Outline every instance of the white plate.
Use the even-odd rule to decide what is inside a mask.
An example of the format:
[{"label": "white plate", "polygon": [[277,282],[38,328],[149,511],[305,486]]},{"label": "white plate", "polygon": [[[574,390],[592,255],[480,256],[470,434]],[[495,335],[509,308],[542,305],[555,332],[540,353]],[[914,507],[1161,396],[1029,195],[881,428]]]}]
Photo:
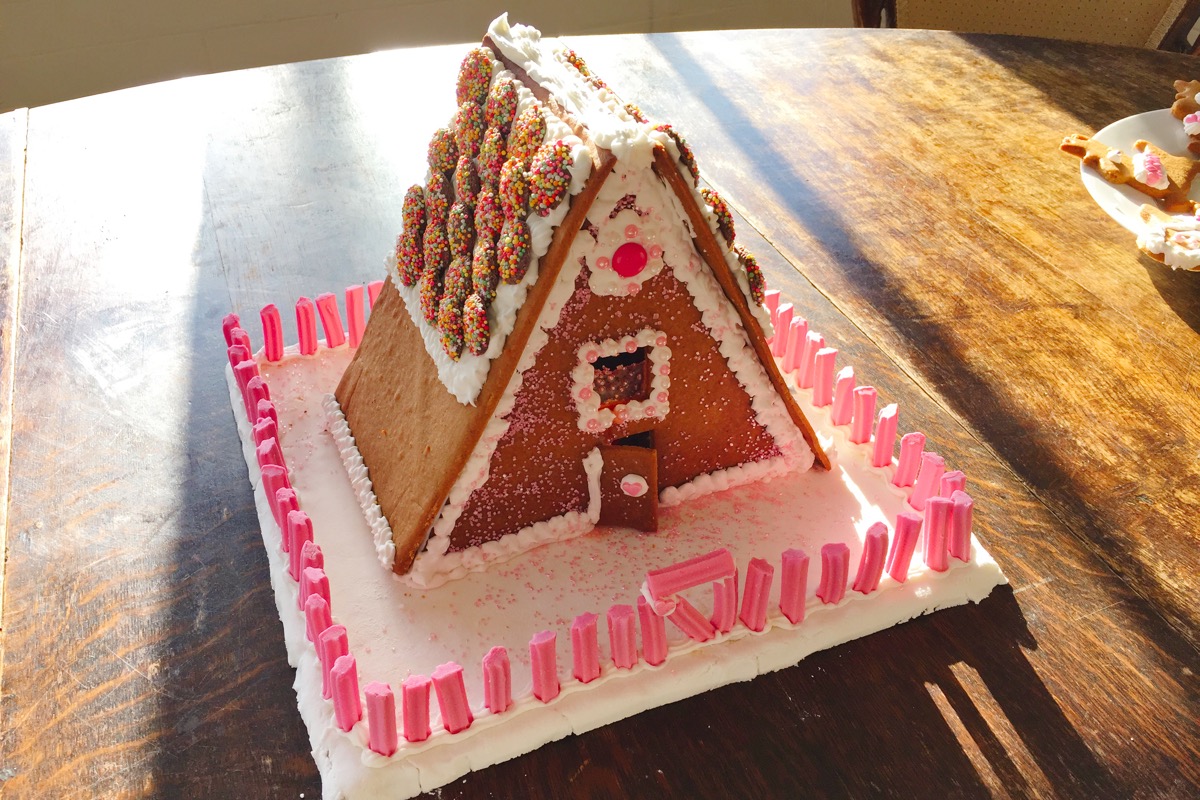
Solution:
[{"label": "white plate", "polygon": [[[1135,115],[1116,121],[1096,133],[1093,138],[1109,146],[1130,154],[1134,153],[1133,146],[1138,139],[1145,139],[1166,152],[1177,155],[1190,155],[1187,149],[1188,139],[1179,120],[1174,117],[1169,109],[1161,109]],[[1136,234],[1144,228],[1139,214],[1140,206],[1151,201],[1145,194],[1123,185],[1114,185],[1103,179],[1096,170],[1081,164],[1081,177],[1085,187],[1100,207],[1126,229]],[[1194,200],[1200,200],[1200,180],[1193,184],[1189,197]]]}]

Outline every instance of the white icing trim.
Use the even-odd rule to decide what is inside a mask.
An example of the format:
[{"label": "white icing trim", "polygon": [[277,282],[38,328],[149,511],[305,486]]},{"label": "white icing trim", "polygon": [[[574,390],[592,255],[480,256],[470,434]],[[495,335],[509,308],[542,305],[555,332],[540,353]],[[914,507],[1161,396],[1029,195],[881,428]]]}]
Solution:
[{"label": "white icing trim", "polygon": [[1162,256],[1165,264],[1173,269],[1200,270],[1200,222],[1193,216],[1178,215],[1166,221],[1153,218],[1146,222],[1137,240],[1138,247],[1148,253]]},{"label": "white icing trim", "polygon": [[[664,419],[669,412],[670,361],[671,351],[666,345],[668,340],[665,332],[645,328],[634,336],[584,343],[578,350],[578,364],[572,372],[573,385],[571,390],[578,413],[578,428],[589,433],[601,433],[617,421],[624,422],[649,418]],[[648,348],[648,357],[652,377],[650,391],[647,400],[634,400],[608,408],[601,408],[599,395],[594,387],[595,377],[594,362],[598,359],[624,353],[632,353],[643,347]]]},{"label": "white icing trim", "polygon": [[324,399],[322,405],[326,415],[327,428],[334,440],[358,503],[371,530],[377,556],[383,566],[388,570],[392,569],[395,559],[395,548],[392,531],[380,508],[366,467],[344,415],[334,395],[329,393]]}]

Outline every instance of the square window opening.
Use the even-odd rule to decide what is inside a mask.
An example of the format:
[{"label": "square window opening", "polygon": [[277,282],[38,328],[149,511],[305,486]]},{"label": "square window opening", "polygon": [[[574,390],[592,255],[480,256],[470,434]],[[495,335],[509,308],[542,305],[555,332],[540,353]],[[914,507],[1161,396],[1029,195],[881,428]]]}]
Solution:
[{"label": "square window opening", "polygon": [[651,389],[650,361],[648,357],[649,347],[642,347],[631,353],[619,353],[615,355],[599,358],[593,363],[594,373],[593,388],[600,400],[601,408],[609,408],[632,401],[643,401],[649,398]]}]

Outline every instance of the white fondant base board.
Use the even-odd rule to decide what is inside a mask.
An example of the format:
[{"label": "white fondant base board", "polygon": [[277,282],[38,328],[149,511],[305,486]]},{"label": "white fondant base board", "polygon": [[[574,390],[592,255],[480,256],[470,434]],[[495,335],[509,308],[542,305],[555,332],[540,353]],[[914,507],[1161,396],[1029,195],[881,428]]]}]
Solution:
[{"label": "white fondant base board", "polygon": [[[295,690],[327,798],[405,798],[439,787],[471,771],[512,758],[570,734],[586,731],[723,685],[796,664],[810,654],[942,608],[978,601],[1006,579],[985,549],[974,541],[970,563],[953,560],[951,570],[938,574],[923,567],[919,542],[907,582],[900,584],[885,575],[878,591],[866,596],[850,590],[838,606],[825,606],[813,596],[820,576],[820,547],[832,541],[849,544],[852,582],[867,527],[882,519],[892,528],[897,513],[907,508],[905,492],[890,485],[891,468],[869,467],[869,446],[851,444],[829,422],[827,409],[812,409],[806,390],[795,393],[835,462],[833,471],[791,474],[662,509],[658,534],[601,528],[573,540],[545,545],[512,560],[433,589],[414,590],[379,566],[371,536],[326,426],[320,400],[334,388],[351,355],[345,346],[309,357],[288,356],[278,364],[260,363],[280,418],[280,442],[302,508],[312,517],[315,539],[324,552],[334,622],[346,626],[361,685],[382,680],[398,691],[401,680],[451,661],[462,665],[475,722],[467,731],[453,736],[442,730],[436,702],[431,702],[432,737],[418,746],[405,743],[394,757],[384,758],[367,751],[365,722],[345,734],[334,725],[332,702],[322,699],[320,670],[280,545],[280,536],[259,481],[250,428],[230,370],[226,375],[252,482],[290,664],[297,668]],[[668,623],[669,657],[661,666],[618,670],[611,665],[604,614],[613,603],[635,604],[646,572],[721,547],[729,548],[743,577],[750,558],[764,558],[776,568],[769,621],[761,634],[737,624],[730,633],[698,646]],[[778,611],[780,554],[789,547],[803,549],[810,557],[806,619],[793,627]],[[571,676],[570,624],[576,615],[599,613],[602,675],[585,686]],[[548,705],[532,698],[528,643],[534,633],[555,630],[562,694]],[[491,715],[483,704],[481,659],[494,644],[508,648],[515,705],[502,715]],[[686,595],[706,616],[711,609],[711,590],[699,587]]]}]

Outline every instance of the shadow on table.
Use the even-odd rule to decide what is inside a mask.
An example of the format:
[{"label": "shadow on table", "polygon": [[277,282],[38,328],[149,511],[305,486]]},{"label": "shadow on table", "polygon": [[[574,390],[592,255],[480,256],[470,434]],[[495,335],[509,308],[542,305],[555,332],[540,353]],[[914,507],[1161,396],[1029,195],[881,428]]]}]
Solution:
[{"label": "shadow on table", "polygon": [[1177,316],[1195,332],[1200,333],[1200,274],[1182,270],[1174,270],[1141,253],[1140,260],[1155,288],[1169,307],[1175,312]]}]

